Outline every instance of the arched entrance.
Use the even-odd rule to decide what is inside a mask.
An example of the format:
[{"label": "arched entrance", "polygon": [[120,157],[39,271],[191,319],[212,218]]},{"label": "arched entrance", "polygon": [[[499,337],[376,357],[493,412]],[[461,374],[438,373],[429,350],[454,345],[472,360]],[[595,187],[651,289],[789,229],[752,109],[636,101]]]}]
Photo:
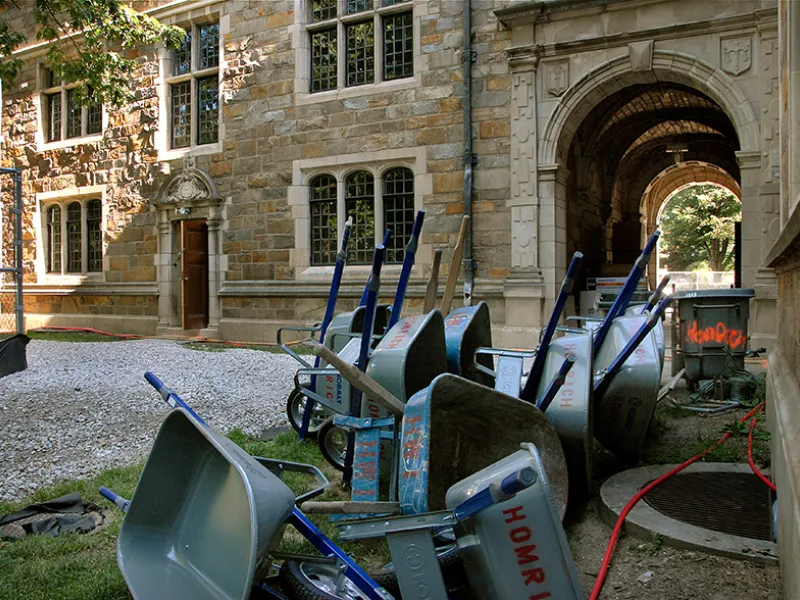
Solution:
[{"label": "arched entrance", "polygon": [[762,265],[762,222],[760,193],[761,167],[757,120],[752,107],[740,89],[727,75],[694,57],[670,51],[653,51],[648,69],[634,68],[629,55],[612,59],[586,74],[564,93],[547,121],[539,148],[539,201],[541,222],[563,223],[563,230],[541,238],[539,247],[546,298],[554,298],[570,254],[577,249],[585,254],[579,290],[588,276],[624,276],[638,255],[644,239],[653,229],[659,204],[678,186],[711,178],[738,190],[743,204],[742,286],[755,288],[758,272]]}]

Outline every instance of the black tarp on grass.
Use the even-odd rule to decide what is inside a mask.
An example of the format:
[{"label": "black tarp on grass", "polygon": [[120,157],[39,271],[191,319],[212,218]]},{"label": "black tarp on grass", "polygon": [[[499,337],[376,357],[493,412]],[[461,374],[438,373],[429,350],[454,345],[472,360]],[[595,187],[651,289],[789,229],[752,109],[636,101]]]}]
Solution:
[{"label": "black tarp on grass", "polygon": [[26,347],[30,341],[29,337],[23,334],[18,334],[0,341],[0,378],[10,374],[18,372],[27,369]]}]

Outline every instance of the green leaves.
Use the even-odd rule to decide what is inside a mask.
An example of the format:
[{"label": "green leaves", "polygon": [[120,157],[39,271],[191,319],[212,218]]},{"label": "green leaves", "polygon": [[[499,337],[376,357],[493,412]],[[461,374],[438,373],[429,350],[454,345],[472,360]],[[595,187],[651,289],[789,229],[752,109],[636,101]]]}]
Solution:
[{"label": "green leaves", "polygon": [[[130,83],[139,63],[126,52],[134,48],[160,46],[172,49],[179,47],[185,35],[184,31],[177,27],[164,25],[153,17],[139,13],[117,0],[36,0],[31,8],[39,27],[35,40],[53,42],[47,53],[48,66],[57,78],[68,83],[80,83],[78,95],[82,101],[101,102],[109,106],[119,107],[132,101],[135,96]],[[10,54],[24,43],[33,43],[6,21],[0,21],[0,76],[5,81],[12,81],[19,73],[20,61]],[[6,6],[6,0],[0,0],[0,6]]]},{"label": "green leaves", "polygon": [[667,204],[661,218],[661,225],[663,233],[660,249],[661,259],[671,271],[693,270],[703,268],[707,268],[713,271],[732,270],[734,261],[734,223],[740,220],[741,208],[739,201],[730,191],[712,184],[700,184],[691,186],[677,193]]}]

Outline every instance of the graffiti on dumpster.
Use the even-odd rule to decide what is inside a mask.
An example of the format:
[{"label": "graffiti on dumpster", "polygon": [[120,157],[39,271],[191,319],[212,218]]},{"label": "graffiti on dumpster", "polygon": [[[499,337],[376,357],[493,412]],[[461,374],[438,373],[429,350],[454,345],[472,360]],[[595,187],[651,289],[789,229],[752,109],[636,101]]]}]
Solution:
[{"label": "graffiti on dumpster", "polygon": [[723,344],[734,350],[744,347],[746,342],[746,336],[741,330],[735,329],[729,329],[723,322],[719,322],[714,326],[709,326],[699,330],[697,321],[693,321],[686,329],[686,333],[685,337],[686,341],[701,345],[709,343]]}]

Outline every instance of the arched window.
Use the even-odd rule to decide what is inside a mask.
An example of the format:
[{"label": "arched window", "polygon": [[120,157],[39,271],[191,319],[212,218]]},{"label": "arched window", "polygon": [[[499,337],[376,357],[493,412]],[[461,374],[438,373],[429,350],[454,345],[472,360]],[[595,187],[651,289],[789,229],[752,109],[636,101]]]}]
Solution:
[{"label": "arched window", "polygon": [[67,206],[67,220],[66,224],[67,244],[67,272],[72,273],[80,273],[82,270],[82,245],[81,216],[82,210],[80,202],[73,202]]},{"label": "arched window", "polygon": [[413,173],[408,168],[394,168],[387,172],[383,179],[383,208],[385,229],[391,230],[392,234],[386,252],[386,263],[399,263],[403,261],[405,247],[410,240],[414,221],[414,182]]},{"label": "arched window", "polygon": [[53,205],[47,211],[47,247],[46,254],[47,272],[60,273],[62,266],[62,241],[61,208],[57,205]]},{"label": "arched window", "polygon": [[348,176],[346,181],[345,196],[346,217],[353,217],[353,227],[349,244],[349,262],[353,264],[370,264],[372,261],[375,245],[374,177],[366,171],[358,171]]},{"label": "arched window", "polygon": [[92,272],[101,272],[103,267],[102,260],[102,231],[101,227],[102,217],[102,208],[100,200],[91,200],[86,205],[86,229],[88,241],[88,256],[87,271]]},{"label": "arched window", "polygon": [[311,182],[310,197],[311,229],[311,265],[327,265],[334,264],[336,260],[338,239],[337,228],[337,181],[332,175],[320,175]]}]

